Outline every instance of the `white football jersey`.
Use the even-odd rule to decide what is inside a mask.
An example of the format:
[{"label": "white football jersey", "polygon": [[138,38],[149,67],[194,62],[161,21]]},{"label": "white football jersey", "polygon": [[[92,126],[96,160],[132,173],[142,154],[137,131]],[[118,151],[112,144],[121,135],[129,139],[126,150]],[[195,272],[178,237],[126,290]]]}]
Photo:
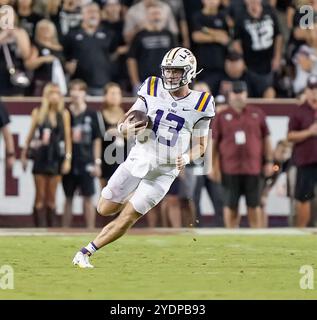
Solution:
[{"label": "white football jersey", "polygon": [[150,117],[152,124],[152,130],[150,135],[140,136],[136,139],[136,144],[131,151],[131,153],[141,155],[147,158],[156,158],[161,164],[175,163],[175,158],[189,150],[191,146],[191,136],[204,136],[208,134],[210,121],[215,115],[214,99],[210,93],[191,90],[187,96],[176,100],[163,86],[162,79],[154,76],[145,80],[138,92],[138,99],[132,108],[134,110],[139,110],[145,112]]}]

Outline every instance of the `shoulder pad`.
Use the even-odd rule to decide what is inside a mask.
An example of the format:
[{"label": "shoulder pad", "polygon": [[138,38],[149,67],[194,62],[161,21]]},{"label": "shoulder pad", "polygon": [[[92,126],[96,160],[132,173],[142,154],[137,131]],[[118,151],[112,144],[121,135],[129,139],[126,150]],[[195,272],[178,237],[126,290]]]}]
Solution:
[{"label": "shoulder pad", "polygon": [[144,96],[149,95],[147,96],[152,96],[156,97],[158,94],[158,90],[159,82],[160,78],[158,77],[153,76],[148,78],[143,82],[137,93],[140,96]]},{"label": "shoulder pad", "polygon": [[214,99],[212,95],[210,93],[206,92],[202,92],[196,104],[194,109],[200,112],[206,113],[207,116],[213,117],[215,114],[215,108]]}]

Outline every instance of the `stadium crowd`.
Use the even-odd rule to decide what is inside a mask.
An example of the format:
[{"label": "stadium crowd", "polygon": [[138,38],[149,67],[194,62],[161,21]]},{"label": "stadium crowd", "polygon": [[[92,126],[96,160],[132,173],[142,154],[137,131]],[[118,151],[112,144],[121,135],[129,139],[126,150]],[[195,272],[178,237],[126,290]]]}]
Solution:
[{"label": "stadium crowd", "polygon": [[[56,188],[61,179],[66,197],[62,226],[71,227],[72,200],[76,190],[80,188],[87,227],[95,227],[95,210],[91,199],[95,192],[93,180],[97,176],[104,187],[118,165],[104,159],[105,151],[112,142],[122,149],[123,160],[130,144],[117,133],[116,124],[123,115],[122,96],[135,96],[138,88],[148,76],[161,76],[160,64],[163,56],[172,47],[183,46],[191,49],[196,55],[199,68],[204,70],[197,77],[194,89],[211,92],[216,98],[217,116],[213,126],[213,171],[208,175],[196,175],[197,166],[190,165],[184,170],[160,205],[147,215],[149,226],[199,226],[201,219],[199,202],[202,188],[206,187],[215,211],[214,226],[236,227],[241,223],[237,205],[241,194],[246,195],[250,227],[267,227],[268,223],[265,208],[267,195],[281,172],[287,172],[295,165],[305,178],[296,184],[297,226],[307,226],[310,219],[310,202],[314,197],[313,188],[317,181],[317,154],[305,158],[307,150],[317,150],[317,129],[314,123],[316,117],[314,94],[317,82],[314,76],[317,72],[317,22],[313,22],[312,28],[302,27],[304,14],[300,9],[304,4],[313,7],[313,18],[317,17],[317,0],[200,0],[94,0],[0,0],[0,5],[14,6],[16,17],[14,30],[0,30],[0,96],[42,96],[42,104],[32,112],[32,123],[21,157],[24,168],[28,166],[28,159],[32,159],[36,194],[33,213],[36,226],[54,226]],[[307,110],[307,118],[298,115],[290,122],[289,135],[272,150],[269,133],[264,114],[259,110],[245,105],[247,98],[301,98]],[[6,142],[7,162],[10,167],[14,161],[14,151],[7,125],[9,121],[5,106],[0,106],[0,127]],[[89,96],[103,96],[103,102],[98,112],[91,111],[85,99]],[[227,129],[229,118],[237,129],[234,133]],[[293,142],[296,157],[290,161]],[[242,129],[245,123],[251,124],[247,133]],[[71,102],[67,106],[63,98],[68,95]],[[297,144],[305,140],[306,148],[300,148]]]}]

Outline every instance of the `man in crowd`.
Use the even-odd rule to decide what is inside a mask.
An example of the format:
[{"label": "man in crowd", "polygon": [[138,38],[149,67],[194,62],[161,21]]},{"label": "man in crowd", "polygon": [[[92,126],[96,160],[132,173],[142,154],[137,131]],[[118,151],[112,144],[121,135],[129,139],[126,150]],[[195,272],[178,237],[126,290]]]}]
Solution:
[{"label": "man in crowd", "polygon": [[218,84],[224,68],[224,62],[228,45],[230,40],[228,27],[226,21],[226,17],[224,13],[220,11],[220,0],[202,0],[203,8],[200,12],[195,13],[193,17],[193,29],[192,38],[197,50],[197,54],[200,67],[204,69],[204,72],[200,75],[200,80],[207,82],[211,90],[212,94],[215,94],[218,88]]},{"label": "man in crowd", "polygon": [[311,75],[308,79],[307,86],[305,93],[306,101],[295,111],[290,120],[289,125],[288,140],[294,143],[293,154],[293,159],[297,168],[297,175],[295,191],[296,207],[296,227],[306,227],[310,219],[311,213],[311,201],[314,197],[314,190],[317,184],[317,75]]},{"label": "man in crowd", "polygon": [[273,88],[273,72],[278,70],[280,66],[283,46],[282,36],[280,32],[277,16],[271,7],[262,5],[262,0],[245,0],[246,8],[237,19],[235,26],[235,41],[234,45],[237,50],[243,54],[247,67],[255,82],[258,84],[256,88],[257,90],[256,97],[275,98],[275,91]]},{"label": "man in crowd", "polygon": [[259,84],[253,82],[247,69],[242,54],[236,51],[230,51],[225,59],[224,72],[219,83],[219,90],[214,93],[216,94],[226,96],[232,89],[232,83],[236,81],[243,81],[247,83],[248,89],[248,96],[253,98],[255,94],[253,88],[253,87]]},{"label": "man in crowd", "polygon": [[229,94],[229,107],[218,114],[213,126],[213,149],[212,157],[213,163],[214,179],[221,178],[224,189],[225,204],[224,213],[224,218],[225,226],[231,228],[235,228],[239,226],[240,220],[240,216],[238,208],[240,196],[245,195],[246,199],[248,218],[250,227],[255,228],[260,226],[260,185],[262,168],[266,177],[271,175],[273,168],[273,157],[268,127],[265,120],[265,116],[261,110],[255,107],[247,105],[247,86],[245,82],[234,82],[232,90]]},{"label": "man in crowd", "polygon": [[162,22],[163,28],[169,30],[174,36],[178,36],[178,29],[176,21],[171,8],[168,4],[158,0],[141,0],[141,1],[130,7],[126,14],[124,27],[123,34],[126,42],[130,43],[138,32],[142,30],[147,23],[147,7],[154,5],[159,5],[162,10],[162,16],[163,20]]},{"label": "man in crowd", "polygon": [[135,93],[144,80],[151,75],[159,76],[161,75],[160,64],[162,58],[166,52],[175,46],[175,40],[172,34],[168,30],[164,29],[164,25],[162,7],[157,3],[147,7],[147,20],[148,22],[144,29],[138,33],[133,40],[128,55],[127,65],[131,83]]},{"label": "man in crowd", "polygon": [[103,95],[103,88],[111,79],[112,72],[110,55],[116,48],[113,33],[103,28],[101,24],[101,15],[99,7],[95,2],[82,6],[82,21],[81,28],[72,31],[65,37],[64,48],[65,56],[68,62],[66,66],[67,71],[71,74],[73,79],[77,78],[85,81],[88,86],[88,94],[93,95]]}]

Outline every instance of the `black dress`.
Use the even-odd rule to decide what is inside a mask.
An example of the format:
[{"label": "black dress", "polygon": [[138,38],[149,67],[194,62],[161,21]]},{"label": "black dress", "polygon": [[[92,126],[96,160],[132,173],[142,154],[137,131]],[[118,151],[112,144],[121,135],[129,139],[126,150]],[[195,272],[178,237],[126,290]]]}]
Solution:
[{"label": "black dress", "polygon": [[65,150],[64,133],[63,118],[61,113],[57,113],[57,124],[54,128],[47,119],[42,124],[38,126],[36,130],[37,138],[41,143],[41,144],[34,154],[33,174],[58,175],[60,174],[61,165],[64,158]]}]

